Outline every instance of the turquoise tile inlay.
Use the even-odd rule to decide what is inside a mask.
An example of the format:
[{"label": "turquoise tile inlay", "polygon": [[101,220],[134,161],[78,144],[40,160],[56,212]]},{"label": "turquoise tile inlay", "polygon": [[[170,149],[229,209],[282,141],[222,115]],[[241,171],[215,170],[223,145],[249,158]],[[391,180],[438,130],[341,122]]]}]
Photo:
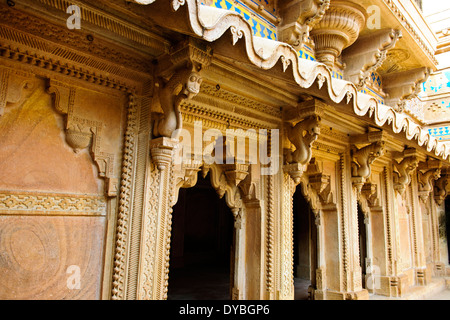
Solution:
[{"label": "turquoise tile inlay", "polygon": [[[218,8],[236,12],[246,20],[251,26],[253,35],[264,38],[273,40],[277,40],[277,36],[276,29],[275,25],[271,23],[266,19],[250,8],[240,1],[219,0],[215,0],[211,6]],[[201,4],[205,5],[204,3]]]}]

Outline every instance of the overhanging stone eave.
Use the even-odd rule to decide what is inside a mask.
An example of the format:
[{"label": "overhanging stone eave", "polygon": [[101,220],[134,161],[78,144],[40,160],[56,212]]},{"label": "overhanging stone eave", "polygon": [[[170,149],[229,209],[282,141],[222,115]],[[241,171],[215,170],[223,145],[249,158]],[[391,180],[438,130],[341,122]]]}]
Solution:
[{"label": "overhanging stone eave", "polygon": [[[173,0],[169,3],[156,0],[133,0],[137,3],[157,5],[166,8],[162,11],[152,10],[159,13],[163,12],[170,13],[169,9],[175,11],[170,14],[179,17],[187,17],[190,25],[190,31],[183,29],[187,34],[196,36],[209,42],[213,42],[219,39],[230,29],[232,36],[231,40],[234,45],[239,41],[244,41],[246,54],[251,63],[263,69],[268,70],[274,67],[281,60],[285,71],[289,69],[296,83],[302,88],[307,89],[317,84],[320,90],[324,85],[328,93],[328,100],[333,103],[339,104],[344,101],[352,106],[353,112],[358,116],[364,117],[367,113],[372,118],[376,126],[382,127],[388,124],[394,134],[405,133],[406,138],[440,159],[446,160],[450,153],[450,148],[433,137],[409,116],[403,113],[396,112],[393,108],[378,103],[374,98],[359,92],[354,84],[343,80],[333,79],[331,70],[323,64],[299,58],[295,50],[289,45],[276,41],[254,37],[250,25],[240,16],[226,10],[202,6],[195,0]],[[170,23],[162,26],[170,28]],[[181,30],[178,26],[175,30]]]}]

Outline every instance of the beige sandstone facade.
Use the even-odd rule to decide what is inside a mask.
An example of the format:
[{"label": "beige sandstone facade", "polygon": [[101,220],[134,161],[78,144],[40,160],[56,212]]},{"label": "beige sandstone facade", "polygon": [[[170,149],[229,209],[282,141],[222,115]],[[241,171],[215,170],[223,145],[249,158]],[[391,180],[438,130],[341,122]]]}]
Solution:
[{"label": "beige sandstone facade", "polygon": [[[172,267],[189,263],[183,247],[220,242],[213,250],[226,253],[229,285],[224,291],[231,299],[294,299],[294,279],[302,277],[310,282],[308,293],[311,299],[368,299],[371,294],[387,297],[405,297],[414,287],[426,287],[449,272],[445,209],[450,147],[430,134],[424,121],[417,118],[410,105],[431,73],[438,69],[435,53],[439,41],[412,0],[293,0],[289,1],[105,0],[14,0],[0,3],[0,299],[167,299],[171,293]],[[222,149],[211,142],[229,129],[246,140],[242,160],[232,154],[235,163],[206,161]],[[225,212],[216,232],[206,231],[209,222],[193,219],[205,203],[215,207],[210,216]],[[70,29],[66,21],[75,11],[66,12],[71,4],[81,8],[81,29]],[[226,136],[227,146],[242,146],[242,140],[235,143]],[[180,149],[190,161],[177,161]],[[214,196],[227,204],[220,207]],[[202,222],[189,227],[189,220]],[[204,233],[211,238],[195,238]]]}]

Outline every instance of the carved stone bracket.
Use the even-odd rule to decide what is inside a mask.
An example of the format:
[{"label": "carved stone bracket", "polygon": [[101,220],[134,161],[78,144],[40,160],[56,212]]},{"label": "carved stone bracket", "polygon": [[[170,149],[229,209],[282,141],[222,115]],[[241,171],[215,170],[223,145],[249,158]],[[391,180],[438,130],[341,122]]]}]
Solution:
[{"label": "carved stone bracket", "polygon": [[203,46],[197,41],[190,39],[175,46],[169,54],[161,58],[158,62],[157,74],[159,80],[155,82],[155,86],[152,104],[152,111],[159,113],[154,115],[155,121],[153,127],[153,133],[154,137],[178,138],[173,136],[175,131],[182,128],[182,119],[180,110],[180,106],[185,100],[189,100],[193,98],[200,92],[200,88],[202,81],[201,71],[211,63],[212,56],[210,47]]},{"label": "carved stone bracket", "polygon": [[296,185],[300,184],[301,178],[305,169],[305,166],[298,163],[291,163],[293,164],[288,164],[283,166],[283,168],[284,172],[288,173],[294,182],[295,186]]},{"label": "carved stone bracket", "polygon": [[249,165],[247,164],[242,164],[236,163],[238,164],[223,164],[221,165],[222,167],[228,183],[232,185],[237,187],[246,177],[248,175],[248,171]]},{"label": "carved stone bracket", "polygon": [[393,174],[394,182],[394,188],[399,194],[403,196],[407,186],[411,183],[411,178],[410,174],[418,167],[419,161],[416,154],[416,150],[413,148],[407,148],[403,153],[393,155],[394,158],[400,158],[403,160],[399,161],[394,159],[393,164],[394,162],[394,176]]},{"label": "carved stone bracket", "polygon": [[366,12],[364,8],[355,3],[347,1],[331,1],[331,4],[320,22],[316,24],[311,33],[313,39],[315,44],[316,56],[319,61],[333,68],[337,59],[341,54],[342,50],[351,45],[357,40],[359,33],[363,28],[366,20]]},{"label": "carved stone bracket", "polygon": [[258,196],[257,187],[260,182],[260,169],[259,165],[250,165],[248,169],[248,173],[244,179],[238,185],[241,191],[243,197],[243,201],[247,204],[254,203],[255,205],[259,205],[259,201]]},{"label": "carved stone bracket", "polygon": [[329,204],[335,201],[333,195],[331,191],[331,176],[324,174],[322,168],[320,168],[319,163],[313,158],[308,166],[308,181],[310,186],[316,193],[320,200],[324,204]]},{"label": "carved stone bracket", "polygon": [[278,28],[279,39],[291,45],[297,49],[301,49],[302,45],[308,42],[309,34],[311,30],[322,18],[330,4],[330,0],[295,0],[293,1],[284,1],[279,4],[279,10],[282,21]]},{"label": "carved stone bracket", "polygon": [[150,151],[152,160],[156,167],[161,171],[165,170],[173,161],[173,154],[174,150],[179,144],[178,140],[174,139],[170,139],[165,137],[150,140]]},{"label": "carved stone bracket", "polygon": [[380,205],[378,195],[378,185],[371,182],[366,182],[362,188],[361,193],[367,201],[368,207],[373,208],[373,207],[377,207]]},{"label": "carved stone bracket", "polygon": [[441,170],[441,177],[435,181],[434,188],[434,198],[437,204],[440,206],[446,198],[448,194],[447,191],[447,186],[449,182],[449,175],[448,175],[446,170],[442,169],[444,170]]},{"label": "carved stone bracket", "polygon": [[391,29],[387,29],[358,39],[354,45],[345,50],[342,55],[343,61],[346,66],[344,77],[348,81],[352,82],[357,86],[359,90],[363,89],[367,84],[373,71],[374,73],[383,63],[386,59],[388,51],[393,48],[402,35],[401,31]]},{"label": "carved stone bracket", "polygon": [[370,143],[367,145],[358,149],[357,144],[355,144],[352,149],[352,180],[353,186],[355,186],[359,195],[364,184],[371,174],[371,164],[378,158],[384,155],[385,143],[383,140],[383,131],[373,131],[364,135],[353,138],[353,141],[359,144]]},{"label": "carved stone bracket", "polygon": [[[285,163],[290,164],[297,163],[301,165],[305,165],[309,163],[311,159],[312,153],[311,147],[313,142],[317,140],[320,130],[321,114],[323,113],[323,109],[321,103],[314,99],[301,104],[295,109],[286,110],[285,115],[285,120],[288,124],[286,129],[287,133],[286,136],[289,142],[295,147],[294,151],[289,149],[285,150]],[[296,123],[295,126],[291,124]]]},{"label": "carved stone bracket", "polygon": [[383,88],[387,95],[384,103],[399,112],[403,111],[407,101],[411,99],[416,98],[421,89],[421,84],[427,80],[430,74],[431,69],[425,67],[424,67],[396,73],[387,74],[383,76]]},{"label": "carved stone bracket", "polygon": [[437,160],[428,160],[427,162],[423,162],[419,163],[418,170],[417,168],[418,174],[419,189],[418,191],[419,197],[422,202],[426,203],[430,194],[433,190],[433,180],[436,180],[440,178],[442,165],[441,161]]}]

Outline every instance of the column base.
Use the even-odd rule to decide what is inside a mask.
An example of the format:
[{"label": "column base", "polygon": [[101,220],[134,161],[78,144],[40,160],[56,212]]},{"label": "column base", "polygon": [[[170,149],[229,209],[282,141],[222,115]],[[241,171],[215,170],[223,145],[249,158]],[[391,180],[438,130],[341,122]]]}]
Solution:
[{"label": "column base", "polygon": [[409,282],[407,274],[403,274],[398,276],[381,276],[380,278],[379,287],[375,287],[373,291],[374,294],[381,295],[389,297],[401,297],[406,295],[409,290]]},{"label": "column base", "polygon": [[423,286],[425,286],[431,282],[431,278],[432,274],[431,269],[428,267],[424,267],[426,268],[416,268],[415,271],[415,275],[416,285]]}]

